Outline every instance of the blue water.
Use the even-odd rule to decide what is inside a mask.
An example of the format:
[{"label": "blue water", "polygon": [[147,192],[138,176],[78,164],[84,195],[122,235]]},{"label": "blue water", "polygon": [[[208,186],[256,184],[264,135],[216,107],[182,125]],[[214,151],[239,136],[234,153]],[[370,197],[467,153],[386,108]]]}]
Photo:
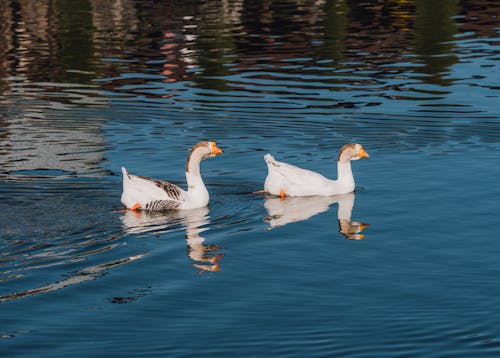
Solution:
[{"label": "blue water", "polygon": [[[309,3],[289,1],[254,2],[48,1],[32,6],[27,1],[6,1],[0,9],[0,99],[0,356],[11,357],[496,357],[500,356],[500,242],[498,238],[500,185],[499,9],[495,1],[321,2]],[[209,208],[151,215],[121,211],[121,165],[132,173],[166,179],[184,187],[184,165],[190,146],[201,140],[215,140],[226,154],[202,163],[202,173],[211,196]],[[354,194],[327,198],[275,198],[252,193],[262,188],[267,170],[262,156],[269,152],[279,159],[335,178],[337,150],[345,143],[361,143],[371,156],[352,164],[357,186]]]}]

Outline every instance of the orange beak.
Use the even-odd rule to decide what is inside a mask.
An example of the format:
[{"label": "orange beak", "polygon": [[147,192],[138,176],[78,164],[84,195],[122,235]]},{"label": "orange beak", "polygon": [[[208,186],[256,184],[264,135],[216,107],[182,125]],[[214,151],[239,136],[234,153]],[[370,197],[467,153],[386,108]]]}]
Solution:
[{"label": "orange beak", "polygon": [[358,153],[358,157],[363,158],[368,158],[369,156],[369,154],[364,150],[362,146],[360,146]]},{"label": "orange beak", "polygon": [[216,155],[223,154],[224,153],[222,149],[218,147],[217,148],[216,142],[211,142],[211,148],[212,148],[211,153],[212,155]]}]

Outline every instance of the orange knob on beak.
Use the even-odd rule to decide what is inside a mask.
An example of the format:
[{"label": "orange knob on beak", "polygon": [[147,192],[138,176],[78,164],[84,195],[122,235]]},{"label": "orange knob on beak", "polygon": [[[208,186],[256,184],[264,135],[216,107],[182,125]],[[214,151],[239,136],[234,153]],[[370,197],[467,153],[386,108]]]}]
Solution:
[{"label": "orange knob on beak", "polygon": [[217,148],[216,142],[210,142],[211,144],[211,153],[212,155],[216,155],[223,154],[224,153],[222,149],[218,147]]},{"label": "orange knob on beak", "polygon": [[358,157],[363,158],[368,158],[369,156],[369,154],[364,150],[362,146],[360,146],[358,152]]}]

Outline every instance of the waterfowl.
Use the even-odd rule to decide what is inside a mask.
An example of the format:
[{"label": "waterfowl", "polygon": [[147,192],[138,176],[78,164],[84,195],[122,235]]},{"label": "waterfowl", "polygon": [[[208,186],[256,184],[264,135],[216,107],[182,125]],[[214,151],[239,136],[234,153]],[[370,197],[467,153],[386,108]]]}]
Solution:
[{"label": "waterfowl", "polygon": [[122,167],[123,179],[123,192],[121,197],[121,201],[127,208],[134,211],[138,210],[149,211],[160,211],[172,209],[180,210],[200,208],[208,205],[209,199],[209,194],[202,179],[200,171],[200,164],[203,159],[209,158],[223,153],[223,150],[218,147],[215,142],[208,142],[204,141],[198,143],[191,148],[186,163],[186,178],[188,189],[184,190],[178,186],[166,181],[140,176],[129,174],[125,167]]},{"label": "waterfowl", "polygon": [[339,151],[337,164],[338,178],[334,180],[329,179],[318,173],[292,165],[275,160],[273,156],[267,153],[264,157],[268,168],[268,174],[265,180],[264,187],[264,191],[272,195],[284,197],[287,196],[327,196],[345,194],[355,191],[355,183],[351,167],[351,161],[370,157],[361,144],[346,144]]}]

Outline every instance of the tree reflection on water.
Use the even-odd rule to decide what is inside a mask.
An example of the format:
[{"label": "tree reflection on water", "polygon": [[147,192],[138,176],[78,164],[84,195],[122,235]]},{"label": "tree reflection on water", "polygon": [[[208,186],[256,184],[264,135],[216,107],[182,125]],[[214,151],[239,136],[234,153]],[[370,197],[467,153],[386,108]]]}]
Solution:
[{"label": "tree reflection on water", "polygon": [[443,78],[456,60],[453,43],[455,34],[495,35],[497,24],[493,19],[500,6],[492,1],[461,2],[457,0],[373,1],[366,2],[329,0],[304,3],[299,1],[238,1],[228,2],[217,0],[183,2],[77,0],[44,0],[36,2],[22,0],[0,2],[0,55],[0,91],[6,91],[5,79],[9,76],[24,76],[33,81],[88,82],[93,78],[108,77],[116,73],[118,65],[109,59],[135,60],[127,67],[137,70],[144,69],[144,62],[157,58],[167,81],[191,80],[203,88],[222,90],[231,88],[219,77],[228,75],[233,66],[241,71],[261,63],[283,67],[283,61],[299,57],[306,63],[329,61],[336,67],[341,67],[343,62],[364,60],[367,69],[400,58],[402,63],[408,54],[414,56],[414,62],[425,64],[417,68],[417,72],[427,74],[421,80],[446,86],[450,80]]}]

